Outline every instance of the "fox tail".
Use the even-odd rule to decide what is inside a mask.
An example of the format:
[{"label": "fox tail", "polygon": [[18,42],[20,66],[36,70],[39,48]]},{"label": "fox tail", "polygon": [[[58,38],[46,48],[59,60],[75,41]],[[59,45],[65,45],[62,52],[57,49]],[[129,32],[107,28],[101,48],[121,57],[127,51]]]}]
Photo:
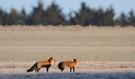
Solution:
[{"label": "fox tail", "polygon": [[27,70],[27,72],[31,72],[37,68],[37,63],[35,63],[31,68]]},{"label": "fox tail", "polygon": [[59,63],[58,66],[58,67],[61,71],[62,65],[62,63]]}]

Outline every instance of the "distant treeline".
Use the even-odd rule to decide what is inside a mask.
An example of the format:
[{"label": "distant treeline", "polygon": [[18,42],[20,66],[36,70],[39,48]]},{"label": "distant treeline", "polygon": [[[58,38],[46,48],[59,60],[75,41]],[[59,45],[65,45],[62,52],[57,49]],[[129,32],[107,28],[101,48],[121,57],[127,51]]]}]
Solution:
[{"label": "distant treeline", "polygon": [[79,25],[86,26],[90,25],[99,26],[112,26],[119,25],[123,27],[128,26],[134,26],[135,28],[135,15],[133,10],[130,11],[128,15],[126,15],[123,13],[121,13],[121,14],[118,18],[114,19],[115,14],[113,9],[112,6],[111,6],[105,10],[104,10],[101,8],[97,9],[93,9],[87,6],[85,2],[82,2],[81,4],[81,8],[77,11],[72,11],[67,15],[66,15],[63,13],[61,8],[54,2],[52,2],[50,6],[45,9],[44,10],[44,5],[42,1],[39,0],[37,4],[39,5],[37,6],[32,8],[32,12],[28,14],[26,14],[26,12],[24,8],[20,11],[22,12],[17,12],[16,9],[12,8],[10,12],[11,13],[5,12],[1,7],[0,10],[0,25],[33,25],[55,25],[53,26],[62,25]]}]

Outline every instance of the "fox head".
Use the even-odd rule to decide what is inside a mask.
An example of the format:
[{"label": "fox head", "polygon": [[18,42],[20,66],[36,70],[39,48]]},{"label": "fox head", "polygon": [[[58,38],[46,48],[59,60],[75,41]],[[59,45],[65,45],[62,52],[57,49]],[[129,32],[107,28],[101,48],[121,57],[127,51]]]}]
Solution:
[{"label": "fox head", "polygon": [[53,56],[48,60],[51,64],[52,64],[56,62],[56,61]]}]

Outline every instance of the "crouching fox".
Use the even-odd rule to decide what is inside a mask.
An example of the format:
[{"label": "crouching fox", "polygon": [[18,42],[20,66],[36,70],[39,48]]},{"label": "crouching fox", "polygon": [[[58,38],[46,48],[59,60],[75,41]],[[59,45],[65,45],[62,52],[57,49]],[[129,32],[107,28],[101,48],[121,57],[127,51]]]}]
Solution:
[{"label": "crouching fox", "polygon": [[61,72],[67,67],[69,67],[70,68],[70,72],[72,72],[72,68],[74,73],[75,71],[76,66],[78,63],[78,59],[73,59],[73,61],[63,61],[58,64],[58,68],[62,71]]},{"label": "crouching fox", "polygon": [[35,70],[35,72],[40,72],[38,71],[42,68],[40,67],[46,67],[46,71],[48,72],[50,67],[51,67],[54,62],[56,62],[54,58],[55,57],[52,57],[50,58],[46,61],[39,61],[34,64],[31,68],[26,71],[29,72],[33,72],[31,71]]}]

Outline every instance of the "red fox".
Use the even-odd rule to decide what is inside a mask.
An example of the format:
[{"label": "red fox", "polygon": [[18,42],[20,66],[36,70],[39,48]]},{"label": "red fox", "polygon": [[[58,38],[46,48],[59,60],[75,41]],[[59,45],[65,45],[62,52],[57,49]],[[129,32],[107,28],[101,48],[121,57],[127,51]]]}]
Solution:
[{"label": "red fox", "polygon": [[62,72],[66,67],[70,67],[70,71],[71,73],[73,68],[73,72],[75,72],[75,68],[78,63],[78,60],[77,59],[73,59],[73,61],[63,61],[58,64],[58,67],[61,71]]},{"label": "red fox", "polygon": [[40,67],[46,67],[46,70],[48,73],[49,69],[54,62],[56,62],[54,58],[55,57],[52,57],[46,61],[39,61],[34,64],[31,68],[26,71],[29,72],[33,72],[31,71],[35,70],[35,72],[40,72],[38,71],[42,68]]}]

